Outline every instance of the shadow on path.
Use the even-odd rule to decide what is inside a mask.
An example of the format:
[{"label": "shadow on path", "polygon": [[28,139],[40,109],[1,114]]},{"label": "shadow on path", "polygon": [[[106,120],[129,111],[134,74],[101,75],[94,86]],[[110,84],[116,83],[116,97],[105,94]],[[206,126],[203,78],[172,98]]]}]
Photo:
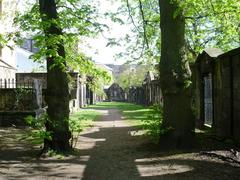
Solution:
[{"label": "shadow on path", "polygon": [[149,143],[147,139],[143,136],[138,136],[138,127],[129,124],[121,118],[121,113],[115,109],[101,109],[102,116],[95,122],[95,127],[87,129],[80,135],[77,149],[80,149],[79,155],[66,157],[63,159],[50,158],[37,160],[35,157],[39,149],[23,143],[20,138],[16,138],[16,134],[23,133],[22,130],[11,129],[6,129],[0,132],[0,179],[7,180],[22,180],[35,179],[39,180],[46,179],[50,180],[61,179],[106,180],[133,180],[137,179],[148,180],[194,180],[240,180],[240,168],[216,159],[203,156],[196,152],[159,152],[159,148]]},{"label": "shadow on path", "polygon": [[102,109],[103,116],[96,121],[96,127],[90,131],[83,134],[82,135],[80,144],[85,144],[85,147],[80,147],[82,153],[89,157],[89,159],[86,164],[86,168],[83,175],[83,180],[124,180],[147,179],[161,179],[165,180],[186,179],[190,180],[195,179],[204,180],[208,179],[212,180],[217,179],[225,180],[232,179],[239,179],[240,175],[240,169],[224,163],[198,156],[197,153],[181,153],[183,154],[161,152],[157,151],[157,148],[150,144],[148,142],[143,136],[133,136],[137,131],[138,127],[127,124],[121,117],[121,115],[117,109]]}]

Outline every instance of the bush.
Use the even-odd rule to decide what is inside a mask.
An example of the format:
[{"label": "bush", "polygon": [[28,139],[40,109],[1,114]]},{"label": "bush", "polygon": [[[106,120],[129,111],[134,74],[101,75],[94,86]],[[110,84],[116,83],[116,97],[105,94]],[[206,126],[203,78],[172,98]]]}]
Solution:
[{"label": "bush", "polygon": [[[46,130],[45,125],[48,120],[49,120],[47,115],[46,113],[41,116],[42,117],[36,118],[32,117],[34,116],[29,116],[25,118],[26,123],[30,126],[30,128],[26,135],[26,139],[30,140],[33,144],[39,145],[43,144],[45,138],[46,139],[51,140],[51,132],[47,131]],[[70,116],[69,121],[69,129],[71,132],[71,136],[70,143],[71,147],[75,147],[77,143],[80,132],[82,132],[84,128],[89,127],[90,127],[91,121],[82,116],[78,117],[78,118]]]},{"label": "bush", "polygon": [[80,134],[86,126],[84,124],[84,120],[85,122],[88,121],[86,118],[82,117],[79,118],[70,118],[69,121],[69,128],[71,132],[71,135],[70,144],[72,148],[76,147],[76,146],[78,139],[78,138]]},{"label": "bush", "polygon": [[153,142],[157,143],[160,135],[161,133],[162,115],[162,107],[158,104],[154,104],[156,105],[151,106],[152,111],[149,111],[149,114],[147,119],[144,119],[142,120],[143,124],[143,128],[146,132],[146,135],[150,137],[153,141]]},{"label": "bush", "polygon": [[160,136],[161,136],[167,133],[172,129],[171,127],[167,128],[168,129],[162,127],[163,111],[163,109],[161,105],[159,104],[155,104],[149,108],[153,109],[149,113],[148,119],[141,120],[143,121],[143,128],[146,132],[146,135],[150,137],[153,141],[154,143],[158,143],[159,141]]},{"label": "bush", "polygon": [[46,131],[45,124],[48,120],[48,117],[46,113],[37,118],[32,117],[34,116],[28,116],[25,118],[26,124],[30,126],[30,128],[26,135],[27,135],[27,139],[31,141],[32,143],[37,145],[42,144],[43,144],[45,138],[46,139],[51,140],[51,132]]}]

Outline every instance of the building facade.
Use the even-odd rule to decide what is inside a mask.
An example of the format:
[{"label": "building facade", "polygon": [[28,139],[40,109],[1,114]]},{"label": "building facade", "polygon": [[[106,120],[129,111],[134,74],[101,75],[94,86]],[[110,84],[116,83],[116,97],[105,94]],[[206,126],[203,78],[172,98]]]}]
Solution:
[{"label": "building facade", "polygon": [[[3,79],[8,81],[10,78],[10,80],[14,79],[15,80],[16,67],[15,46],[13,41],[9,40],[6,44],[1,42],[0,47],[0,79],[4,80]],[[3,39],[7,34],[14,32],[13,22],[13,18],[16,10],[17,8],[17,1],[15,0],[0,0],[0,24],[1,22],[0,31],[0,35]]]}]

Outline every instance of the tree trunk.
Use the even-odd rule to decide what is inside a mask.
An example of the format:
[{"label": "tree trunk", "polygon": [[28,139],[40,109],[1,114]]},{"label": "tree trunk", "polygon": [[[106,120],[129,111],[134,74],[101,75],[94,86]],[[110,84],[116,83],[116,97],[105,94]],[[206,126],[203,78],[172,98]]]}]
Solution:
[{"label": "tree trunk", "polygon": [[[191,79],[191,74],[188,62],[186,58],[185,51],[185,23],[183,13],[179,9],[178,2],[174,0],[159,0],[160,9],[161,25],[161,50],[160,73],[160,80],[164,103],[163,108],[163,128],[171,129],[167,133],[160,138],[160,145],[173,148],[184,147],[190,146],[193,139],[194,123],[193,113],[191,107],[191,93],[189,83]],[[178,12],[177,16],[175,12]]]},{"label": "tree trunk", "polygon": [[[71,134],[69,130],[69,98],[68,81],[67,74],[64,67],[66,67],[64,46],[60,43],[55,44],[47,43],[49,37],[62,35],[62,31],[53,20],[57,19],[57,13],[55,0],[39,0],[40,8],[40,12],[42,20],[45,24],[44,29],[46,46],[48,51],[57,51],[58,56],[62,57],[61,62],[53,56],[47,56],[47,87],[46,100],[48,107],[47,112],[48,116],[48,120],[46,124],[46,130],[51,133],[52,137],[51,140],[47,139],[44,140],[44,149],[51,149],[60,152],[64,152],[70,150],[70,146],[69,141]],[[50,26],[46,26],[47,22],[50,22]]]}]

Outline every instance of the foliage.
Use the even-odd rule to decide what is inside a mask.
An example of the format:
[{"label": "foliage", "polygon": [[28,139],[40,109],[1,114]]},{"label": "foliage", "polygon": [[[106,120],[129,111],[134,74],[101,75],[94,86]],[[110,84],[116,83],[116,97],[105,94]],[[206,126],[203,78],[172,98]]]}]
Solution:
[{"label": "foliage", "polygon": [[208,46],[212,46],[220,48],[226,51],[238,46],[239,46],[240,42],[239,25],[240,15],[240,5],[239,1],[231,0],[210,0],[212,1],[204,0],[199,1],[195,0],[191,1],[180,2],[180,8],[184,9],[186,20],[186,25],[187,29],[186,34],[187,45],[188,49],[192,54],[194,56]]},{"label": "foliage", "polygon": [[3,34],[0,34],[0,48],[3,48],[5,46],[6,42],[6,41]]},{"label": "foliage", "polygon": [[[46,122],[46,129],[51,132],[52,140],[45,139],[44,144],[44,148],[48,148],[59,151],[68,151],[70,147],[69,141],[70,137],[69,126],[69,90],[66,72],[69,72],[69,63],[71,60],[71,54],[77,55],[78,42],[74,40],[81,36],[93,36],[101,31],[104,26],[96,22],[97,14],[92,2],[90,2],[75,0],[64,0],[54,1],[43,0],[30,3],[30,8],[23,13],[19,13],[15,20],[15,24],[18,25],[23,32],[28,34],[34,41],[36,46],[40,50],[30,57],[35,61],[39,61],[41,62],[47,58],[47,71],[48,75],[47,79],[48,83],[46,101],[48,105],[48,117],[50,120]],[[71,122],[75,129],[79,130],[79,126],[75,123]],[[59,107],[55,107],[56,102],[58,102]],[[65,52],[65,46],[74,47],[72,48],[66,48]],[[58,135],[59,132],[63,132],[61,136]],[[83,61],[82,63],[88,63],[88,61]],[[61,144],[58,139],[61,138]],[[55,80],[58,76],[59,78]]]},{"label": "foliage", "polygon": [[126,69],[122,72],[121,73],[116,81],[124,90],[128,90],[130,87],[134,87],[141,86],[143,82],[148,71],[150,71],[154,69],[150,66],[144,65],[134,65],[134,68],[132,67],[133,65],[126,65]]},{"label": "foliage", "polygon": [[160,135],[164,134],[165,132],[166,131],[161,128],[162,122],[162,109],[161,105],[157,104],[154,105],[150,107],[152,110],[149,114],[148,119],[144,119],[143,122],[143,127],[146,131],[146,135],[148,135],[155,143],[159,143],[158,142]]},{"label": "foliage", "polygon": [[90,57],[86,57],[83,53],[77,53],[77,56],[75,52],[75,54],[74,56],[68,53],[67,56],[71,56],[69,59],[68,63],[71,68],[74,69],[78,69],[82,76],[83,80],[84,78],[89,80],[89,84],[88,84],[93,91],[97,94],[99,95],[103,95],[104,94],[103,90],[103,86],[108,84],[111,83],[113,78],[110,73],[106,71],[106,70],[99,67],[94,63]]},{"label": "foliage", "polygon": [[14,37],[18,36],[18,33],[8,32],[10,33],[0,33],[0,48],[7,47],[11,49],[11,50],[13,49],[13,45],[12,42],[14,41]]},{"label": "foliage", "polygon": [[[92,126],[92,121],[96,119],[100,114],[96,111],[90,110],[81,110],[79,111],[74,113],[70,115],[69,122],[69,127],[72,134],[72,136],[70,140],[71,147],[75,147],[76,146],[79,135],[84,129]],[[27,140],[31,141],[34,144],[39,145],[43,144],[44,139],[51,139],[51,132],[47,132],[45,126],[46,122],[49,121],[47,114],[42,114],[39,118],[35,118],[32,116],[27,116],[25,119],[26,124],[29,125],[30,129],[29,129],[27,134],[25,135]]]},{"label": "foliage", "polygon": [[[0,0],[0,4],[3,4],[1,5],[5,7],[0,9],[0,21],[1,25],[0,30],[0,48],[7,47],[13,50],[14,45],[13,42],[15,37],[19,35],[18,34],[14,32],[13,28],[11,28],[12,20],[12,18],[15,14],[16,9],[17,5],[17,0],[12,0],[11,3],[9,3],[5,0],[4,2],[1,0]],[[6,26],[8,27],[5,27]]]},{"label": "foliage", "polygon": [[28,98],[32,96],[32,91],[33,90],[29,89],[19,87],[15,89],[14,90],[15,98],[14,103],[14,107],[12,108],[16,109],[21,110],[25,108],[26,108],[26,103],[28,103],[29,107],[34,108],[33,106],[34,102],[33,104],[32,100],[30,104],[27,100],[26,102],[26,100],[30,99]]},{"label": "foliage", "polygon": [[70,144],[72,148],[76,147],[78,139],[79,136],[82,131],[87,128],[93,126],[92,121],[96,119],[99,115],[99,113],[95,111],[91,110],[79,110],[81,111],[71,114],[69,121],[69,124],[70,130],[72,134],[71,141],[70,139]]},{"label": "foliage", "polygon": [[[23,13],[19,13],[15,20],[15,24],[25,33],[20,33],[24,36],[30,36],[34,39],[35,44],[40,50],[31,56],[34,61],[38,61],[42,62],[46,56],[49,57],[54,57],[56,63],[62,65],[63,70],[67,71],[69,70],[78,70],[83,76],[87,76],[93,78],[89,86],[98,94],[103,94],[102,89],[103,84],[108,84],[111,80],[111,76],[107,72],[103,70],[98,68],[91,59],[92,58],[87,57],[78,49],[81,37],[90,36],[94,36],[108,27],[103,24],[97,22],[98,13],[96,8],[92,2],[81,1],[75,0],[61,0],[57,2],[57,8],[59,16],[55,23],[59,28],[63,30],[63,35],[52,35],[47,37],[46,40],[43,29],[49,26],[53,22],[45,22],[41,21],[40,15],[38,10],[40,5],[37,3],[29,3],[29,7],[27,11]],[[58,44],[64,44],[65,51],[67,56],[64,58],[58,55]],[[65,69],[64,63],[66,59],[67,65],[67,69]],[[50,51],[48,48],[46,48],[50,46],[53,48]]]},{"label": "foliage", "polygon": [[126,24],[130,25],[132,33],[127,34],[125,38],[122,42],[127,47],[127,51],[119,54],[120,57],[123,56],[127,58],[131,62],[137,62],[145,64],[154,66],[159,61],[160,57],[160,34],[159,23],[160,15],[158,5],[158,1],[136,0],[125,0],[121,2],[123,4],[121,8],[119,8],[119,12],[116,13],[115,16],[120,18],[124,13],[124,17],[128,17]]},{"label": "foliage", "polygon": [[[183,10],[186,22],[186,45],[188,52],[188,60],[192,61],[196,59],[197,54],[207,47],[216,47],[226,51],[239,46],[240,42],[239,24],[240,18],[240,2],[235,0],[189,0],[183,1],[173,0],[179,2],[179,8],[175,13],[173,18],[177,16],[177,14]],[[119,17],[123,14],[128,17],[127,24],[131,24],[132,29],[132,33],[126,36],[125,41],[128,51],[121,54],[128,58],[130,58],[134,61],[138,60],[141,62],[148,62],[153,64],[160,61],[161,34],[160,36],[160,14],[158,0],[151,1],[145,0],[123,0],[121,9],[120,7],[118,12],[111,16]]]},{"label": "foliage", "polygon": [[48,120],[47,114],[44,114],[37,118],[32,117],[34,116],[27,116],[25,119],[26,123],[31,127],[26,135],[27,135],[27,140],[30,140],[33,144],[40,145],[38,144],[43,144],[45,138],[46,139],[51,140],[51,132],[46,131],[45,126],[45,124]]},{"label": "foliage", "polygon": [[[96,21],[98,14],[96,8],[92,2],[81,1],[75,0],[61,0],[57,2],[58,18],[53,20],[43,21],[41,19],[39,11],[39,6],[38,2],[31,3],[29,2],[25,12],[21,13],[19,11],[14,21],[16,26],[18,26],[22,31],[18,33],[23,37],[30,37],[34,40],[35,44],[40,50],[30,57],[35,61],[43,61],[45,57],[54,57],[56,63],[61,65],[65,61],[70,62],[77,58],[81,59],[81,54],[76,54],[78,50],[79,37],[86,36],[94,36],[100,32],[102,32],[104,28],[108,28],[103,24],[101,24]],[[46,38],[43,31],[53,23],[56,24],[58,28],[62,29],[63,33],[59,35],[50,35]],[[66,56],[65,58],[58,55],[58,44],[64,44],[66,52]],[[87,61],[81,61],[81,64],[85,63]],[[51,47],[51,50],[50,50],[46,47]],[[62,65],[63,70],[64,69],[65,65]]]}]

